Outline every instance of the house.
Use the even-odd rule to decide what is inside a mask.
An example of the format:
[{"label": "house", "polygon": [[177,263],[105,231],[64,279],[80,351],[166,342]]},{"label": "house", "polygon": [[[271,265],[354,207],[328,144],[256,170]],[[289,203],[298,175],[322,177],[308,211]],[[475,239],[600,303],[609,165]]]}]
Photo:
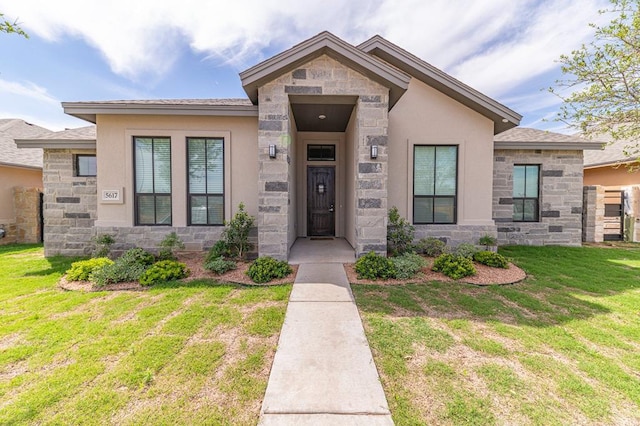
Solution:
[{"label": "house", "polygon": [[40,194],[43,186],[42,177],[42,159],[43,153],[41,148],[31,149],[18,149],[14,140],[18,138],[32,137],[50,133],[47,129],[28,123],[20,119],[0,119],[0,245],[11,243],[33,243],[40,242],[41,230]]},{"label": "house", "polygon": [[584,153],[584,185],[591,187],[596,196],[599,212],[597,219],[598,231],[591,241],[616,240],[640,241],[640,227],[635,224],[640,221],[640,169],[638,169],[637,159],[626,154],[629,150],[628,146],[633,145],[629,141],[621,140],[616,141],[608,140],[600,150],[589,151]]},{"label": "house", "polygon": [[[344,237],[359,256],[369,251],[386,252],[387,211],[393,206],[416,227],[417,238],[433,236],[451,243],[474,242],[486,234],[500,237],[500,243],[579,245],[581,240],[582,186],[582,150],[600,146],[581,139],[517,128],[522,116],[377,35],[356,47],[325,31],[239,74],[247,99],[141,100],[62,103],[66,113],[96,124],[96,140],[32,140],[28,145],[45,147],[45,254],[87,254],[91,235],[110,233],[122,246],[154,247],[170,231],[175,231],[191,249],[207,248],[220,238],[223,222],[230,219],[241,202],[257,220],[257,253],[285,260],[297,237]],[[74,169],[80,155],[88,154],[96,156],[97,176],[83,179]]]}]

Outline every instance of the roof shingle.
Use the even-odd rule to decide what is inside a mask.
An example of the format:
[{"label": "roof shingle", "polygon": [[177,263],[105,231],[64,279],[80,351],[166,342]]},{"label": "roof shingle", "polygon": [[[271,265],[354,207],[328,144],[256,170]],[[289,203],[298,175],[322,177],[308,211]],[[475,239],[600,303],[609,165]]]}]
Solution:
[{"label": "roof shingle", "polygon": [[35,138],[47,134],[51,133],[49,130],[26,122],[20,119],[0,119],[0,163],[15,166],[23,167],[42,168],[43,164],[43,150],[38,148],[20,149],[16,146],[15,139]]}]

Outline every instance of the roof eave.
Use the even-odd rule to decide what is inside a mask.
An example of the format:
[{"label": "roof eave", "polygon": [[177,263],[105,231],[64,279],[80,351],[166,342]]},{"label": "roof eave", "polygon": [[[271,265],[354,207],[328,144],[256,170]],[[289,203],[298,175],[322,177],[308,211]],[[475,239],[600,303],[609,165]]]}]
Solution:
[{"label": "roof eave", "polygon": [[44,168],[41,166],[37,166],[29,165],[14,163],[4,162],[0,162],[0,166],[4,166],[9,167],[22,169],[37,170],[41,170]]},{"label": "roof eave", "polygon": [[408,88],[410,77],[403,72],[359,50],[330,33],[326,31],[256,65],[240,73],[240,77],[244,89],[250,99],[254,104],[258,104],[258,88],[274,78],[324,54],[329,56],[348,66],[390,89],[389,107],[391,108]]},{"label": "roof eave", "polygon": [[356,47],[369,54],[376,56],[418,79],[439,91],[494,121],[494,134],[498,134],[510,129],[519,125],[523,116],[491,98],[470,87],[435,67],[379,36],[375,36]]},{"label": "roof eave", "polygon": [[494,141],[494,148],[498,149],[519,150],[517,149],[536,150],[597,150],[601,149],[601,143],[595,142],[542,142],[532,141],[528,142],[512,141]]},{"label": "roof eave", "polygon": [[96,149],[96,139],[78,139],[74,140],[68,139],[16,139],[15,141],[17,148],[35,148],[58,149]]}]

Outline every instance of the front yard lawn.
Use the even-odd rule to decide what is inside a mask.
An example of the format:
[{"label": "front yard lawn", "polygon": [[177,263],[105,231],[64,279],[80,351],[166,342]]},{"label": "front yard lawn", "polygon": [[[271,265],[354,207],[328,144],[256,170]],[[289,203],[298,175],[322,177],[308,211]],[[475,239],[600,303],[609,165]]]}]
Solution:
[{"label": "front yard lawn", "polygon": [[396,425],[435,424],[640,424],[640,248],[579,247],[505,247],[499,252],[511,258],[530,275],[524,282],[509,286],[478,287],[466,284],[436,283],[391,286],[369,285],[352,285]]},{"label": "front yard lawn", "polygon": [[0,424],[256,424],[272,360],[283,321],[291,286],[251,287],[218,284],[210,280],[196,280],[186,283],[173,282],[137,292],[66,292],[57,288],[55,284],[73,260],[65,258],[44,259],[41,246],[0,246]]}]

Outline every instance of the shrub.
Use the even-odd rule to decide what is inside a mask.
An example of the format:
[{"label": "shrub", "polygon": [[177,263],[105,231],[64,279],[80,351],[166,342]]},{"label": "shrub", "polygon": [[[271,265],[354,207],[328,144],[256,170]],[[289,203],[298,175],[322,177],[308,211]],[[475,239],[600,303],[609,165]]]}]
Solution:
[{"label": "shrub", "polygon": [[437,257],[442,254],[446,251],[446,243],[443,241],[434,237],[430,237],[421,239],[417,242],[415,248],[417,252],[425,255],[431,257]]},{"label": "shrub", "polygon": [[223,256],[219,256],[219,257],[212,260],[207,260],[204,265],[204,268],[213,272],[220,275],[226,272],[237,268],[236,262],[230,260],[226,260]]},{"label": "shrub", "polygon": [[97,258],[106,257],[109,255],[111,245],[115,243],[115,239],[111,235],[107,234],[96,235],[93,239],[93,242],[97,245],[93,253],[93,257]]},{"label": "shrub", "polygon": [[211,248],[205,260],[205,264],[211,261],[213,261],[221,257],[226,258],[231,257],[231,251],[226,241],[222,240],[218,240]]},{"label": "shrub", "polygon": [[456,280],[468,276],[475,275],[476,271],[474,266],[472,260],[466,257],[449,254],[443,254],[435,259],[432,269],[437,272],[441,272],[445,275]]},{"label": "shrub", "polygon": [[115,263],[106,257],[99,257],[72,263],[70,269],[66,271],[66,277],[68,281],[88,281],[91,274],[94,270],[101,268],[106,265]]},{"label": "shrub", "polygon": [[479,244],[485,246],[496,246],[497,244],[497,238],[491,235],[486,235],[482,236],[479,240]]},{"label": "shrub", "polygon": [[154,263],[155,259],[154,255],[141,248],[131,248],[123,253],[117,260],[116,258],[116,263],[131,265],[138,264],[136,265],[148,266]]},{"label": "shrub", "polygon": [[286,261],[280,261],[268,256],[264,256],[258,258],[251,264],[246,273],[255,283],[265,283],[275,279],[283,278],[290,274],[293,271]]},{"label": "shrub", "polygon": [[184,249],[184,244],[174,231],[170,233],[171,234],[166,235],[164,239],[159,243],[160,249],[158,253],[158,258],[162,260],[175,260],[175,250],[180,249]]},{"label": "shrub", "polygon": [[150,267],[140,276],[139,281],[141,285],[148,286],[162,282],[180,279],[187,277],[190,273],[189,269],[187,268],[185,264],[174,260],[161,260]]},{"label": "shrub", "polygon": [[454,249],[454,253],[456,256],[463,257],[470,259],[472,259],[474,254],[480,250],[473,244],[467,243],[461,243]]},{"label": "shrub", "polygon": [[388,248],[391,254],[395,256],[403,254],[411,249],[411,247],[414,237],[415,228],[405,219],[400,216],[396,207],[394,206],[388,212],[389,223],[387,227],[387,236]]},{"label": "shrub", "polygon": [[406,253],[400,256],[391,258],[395,269],[395,277],[399,279],[409,279],[415,276],[422,268],[426,266],[426,261],[420,255],[413,253]]},{"label": "shrub", "polygon": [[243,259],[246,254],[253,246],[249,241],[249,233],[255,222],[255,218],[247,213],[244,209],[244,204],[240,202],[237,212],[232,219],[232,220],[225,224],[225,228],[222,233],[223,238],[227,244],[232,254],[233,255]]},{"label": "shrub", "polygon": [[503,256],[497,253],[489,251],[479,251],[474,254],[473,259],[477,262],[491,267],[500,268],[508,268],[508,260]]},{"label": "shrub", "polygon": [[359,279],[369,279],[374,280],[378,278],[388,279],[389,278],[395,278],[396,272],[394,264],[391,260],[372,251],[371,251],[357,260],[355,264],[355,269]]},{"label": "shrub", "polygon": [[89,279],[98,286],[102,286],[111,283],[134,281],[138,281],[140,277],[145,271],[155,260],[154,256],[150,253],[141,248],[132,248],[123,253],[113,264],[108,264],[92,272]]}]

